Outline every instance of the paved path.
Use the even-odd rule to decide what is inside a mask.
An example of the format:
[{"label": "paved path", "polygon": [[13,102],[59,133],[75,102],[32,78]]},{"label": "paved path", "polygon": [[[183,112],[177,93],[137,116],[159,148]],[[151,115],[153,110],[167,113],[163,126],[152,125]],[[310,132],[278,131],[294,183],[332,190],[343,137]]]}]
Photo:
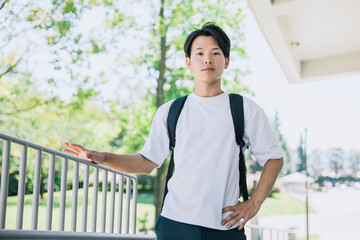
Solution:
[{"label": "paved path", "polygon": [[[309,215],[309,231],[310,235],[316,234],[321,236],[320,240],[360,240],[360,191],[351,189],[343,191],[335,189],[325,193],[312,192],[309,196],[309,203],[311,207],[318,212]],[[296,233],[297,237],[302,237],[306,235],[306,219],[305,214],[299,214],[295,215],[284,215],[264,217],[259,217],[258,221],[261,226],[280,228],[278,227],[285,228],[296,227]]]},{"label": "paved path", "polygon": [[360,237],[359,232],[355,230],[356,231],[333,231],[326,233],[322,234],[320,239],[318,240],[356,240],[360,239]]}]

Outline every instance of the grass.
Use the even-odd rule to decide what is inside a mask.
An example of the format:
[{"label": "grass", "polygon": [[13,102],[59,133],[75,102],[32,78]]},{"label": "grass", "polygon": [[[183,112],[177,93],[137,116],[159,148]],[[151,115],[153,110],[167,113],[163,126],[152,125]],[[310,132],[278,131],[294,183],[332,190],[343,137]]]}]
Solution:
[{"label": "grass", "polygon": [[[305,208],[305,203],[298,199],[283,191],[279,192],[275,192],[270,195],[265,201],[262,206],[257,216],[285,215],[300,214],[305,213],[306,209]],[[309,208],[309,213],[315,213],[315,210]]]},{"label": "grass", "polygon": [[[318,235],[310,235],[309,238],[309,240],[316,240],[320,239],[320,236]],[[306,236],[301,238],[296,238],[296,240],[307,240],[307,237]]]}]

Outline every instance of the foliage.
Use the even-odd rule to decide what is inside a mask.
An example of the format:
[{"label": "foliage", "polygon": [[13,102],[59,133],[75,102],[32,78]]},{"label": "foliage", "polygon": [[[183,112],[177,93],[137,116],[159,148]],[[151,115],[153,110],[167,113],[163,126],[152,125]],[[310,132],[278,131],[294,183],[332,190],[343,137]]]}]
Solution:
[{"label": "foliage", "polygon": [[360,151],[353,149],[348,149],[347,151],[344,149],[336,147],[332,147],[325,150],[317,149],[313,149],[310,153],[308,158],[309,160],[309,173],[316,177],[321,175],[330,177],[335,179],[340,177],[349,175],[355,178],[359,176],[360,156]]},{"label": "foliage", "polygon": [[[118,120],[114,118],[111,118],[111,114],[106,112],[100,106],[96,106],[92,101],[96,94],[92,89],[79,89],[79,92],[73,98],[71,102],[67,104],[54,97],[50,98],[46,98],[36,90],[34,83],[27,78],[21,79],[21,78],[16,81],[9,81],[5,80],[0,86],[0,100],[2,107],[0,110],[0,131],[7,134],[48,147],[58,150],[62,148],[62,141],[76,141],[91,148],[100,148],[106,150],[110,150],[108,143],[115,136],[113,130],[116,132]],[[33,150],[29,150],[28,157],[26,179],[26,193],[32,193],[33,169],[35,159]],[[19,164],[20,148],[13,144],[11,155],[10,174],[18,175]],[[41,172],[41,195],[46,191],[47,181],[48,161],[43,161]],[[60,182],[60,161],[56,161],[55,174],[55,188],[58,189]],[[17,194],[17,178],[11,182],[9,189],[16,189],[11,194]],[[49,157],[43,154],[43,158]]]},{"label": "foliage", "polygon": [[[163,16],[159,15],[158,11],[152,12],[154,20],[149,28],[152,29],[150,38],[147,44],[142,47],[142,55],[137,57],[138,70],[143,69],[149,69],[148,78],[154,80],[153,88],[149,91],[156,97],[159,78],[162,67],[165,67],[163,88],[165,92],[164,99],[160,102],[165,102],[178,97],[189,93],[193,87],[193,78],[191,73],[184,65],[184,60],[183,45],[188,34],[196,28],[209,21],[216,23],[225,29],[232,41],[232,58],[234,61],[246,57],[244,49],[240,47],[244,38],[242,31],[242,26],[243,14],[241,8],[234,9],[233,5],[240,4],[236,1],[229,1],[221,6],[217,5],[214,1],[194,1],[190,0],[184,1],[163,1]],[[235,65],[224,77],[223,83],[227,90],[238,92],[247,92],[249,88],[239,83],[241,76],[247,71]],[[166,62],[161,67],[162,56],[161,41],[161,37],[165,37],[165,50]]]},{"label": "foliage", "polygon": [[360,170],[360,151],[353,149],[349,149],[347,156],[348,156],[347,158],[348,162],[348,166],[356,172]]},{"label": "foliage", "polygon": [[140,230],[140,232],[144,232],[144,234],[148,234],[148,230],[147,227],[149,220],[148,222],[149,212],[146,212],[143,218],[139,218],[138,221],[140,224],[139,232]]},{"label": "foliage", "polygon": [[120,127],[120,131],[118,131],[117,136],[110,141],[110,144],[113,150],[117,150],[123,153],[132,154],[130,153],[138,152],[142,147],[150,131],[150,126],[156,109],[154,105],[150,102],[145,100],[136,101],[131,104],[131,107],[127,108],[120,107],[114,100],[111,105],[111,110],[115,117],[119,122]]},{"label": "foliage", "polygon": [[310,154],[308,160],[309,158],[309,165],[313,166],[312,167],[308,169],[310,174],[315,175],[315,173],[320,171],[323,166],[323,164],[322,162],[324,153],[322,150],[318,149],[313,149]]},{"label": "foliage", "polygon": [[[132,22],[131,18],[126,18],[111,1],[72,1],[68,0],[50,1],[24,1],[17,3],[6,1],[0,6],[0,17],[2,24],[0,31],[0,49],[1,53],[0,68],[0,131],[10,135],[43,145],[58,150],[62,149],[62,141],[77,142],[91,149],[111,150],[108,143],[114,138],[119,130],[123,128],[116,115],[106,109],[107,102],[102,100],[100,94],[100,87],[105,83],[109,74],[104,73],[101,69],[97,72],[93,70],[94,64],[91,59],[92,55],[100,55],[112,48],[107,45],[115,45],[119,40],[110,35],[104,36],[109,33],[107,24],[103,24],[101,28],[83,28],[84,22],[94,11],[104,16],[103,22],[112,23],[112,28],[120,28]],[[16,181],[12,181],[11,194],[15,194],[17,186],[17,171],[19,164],[19,149],[14,149],[11,154],[10,175],[15,177]],[[26,193],[32,192],[34,154],[30,152],[28,156],[28,169],[26,175]],[[41,171],[41,195],[46,191],[47,172],[48,162],[44,161]],[[59,188],[61,167],[57,160],[55,170],[55,189]],[[103,35],[97,34],[103,31]]]},{"label": "foliage", "polygon": [[154,176],[150,175],[138,175],[138,190],[141,192],[153,192],[154,190],[154,184],[155,180]]},{"label": "foliage", "polygon": [[279,144],[283,153],[284,164],[282,170],[282,174],[284,175],[288,174],[292,172],[292,161],[290,153],[286,140],[281,132],[281,128],[280,123],[279,113],[276,111],[272,126],[274,131],[275,137]]},{"label": "foliage", "polygon": [[306,152],[304,144],[305,144],[303,135],[300,135],[299,145],[297,150],[298,156],[299,161],[297,165],[297,170],[298,172],[302,172],[306,170],[306,162],[305,164],[306,158]]},{"label": "foliage", "polygon": [[[7,114],[14,114],[20,111],[26,111],[47,105],[59,108],[71,103],[72,108],[78,109],[86,105],[85,99],[92,99],[100,106],[109,109],[108,97],[102,92],[109,82],[119,81],[122,75],[118,73],[125,68],[116,61],[117,53],[124,53],[125,46],[119,47],[124,39],[126,29],[133,27],[133,17],[120,11],[125,5],[119,2],[107,1],[79,1],[65,0],[53,1],[49,0],[39,1],[26,0],[16,3],[12,1],[5,1],[0,8],[0,19],[2,23],[0,30],[0,80],[4,85],[25,79],[19,85],[27,85],[31,83],[33,88],[36,88],[36,95],[26,101],[22,101],[20,106],[16,99],[7,99],[13,104],[6,104]],[[127,91],[127,82],[122,81],[123,91]],[[130,51],[122,56],[130,56]],[[22,97],[21,93],[13,96]],[[14,92],[7,91],[12,96]],[[112,66],[106,65],[111,62]]]},{"label": "foliage", "polygon": [[343,168],[343,163],[345,152],[342,148],[330,148],[328,151],[328,158],[330,162],[330,167],[335,171],[336,177],[338,174],[339,170]]},{"label": "foliage", "polygon": [[[166,101],[193,92],[193,80],[190,71],[185,68],[182,46],[187,35],[192,31],[206,22],[211,21],[223,27],[232,40],[231,65],[224,75],[223,89],[230,92],[245,93],[250,90],[241,83],[241,76],[248,71],[240,63],[246,56],[243,44],[243,17],[242,8],[244,2],[232,0],[219,5],[217,1],[204,1],[180,0],[154,2],[144,1],[77,1],[67,0],[35,2],[28,0],[16,3],[6,0],[0,8],[0,18],[2,22],[0,44],[1,57],[0,62],[0,105],[0,131],[33,142],[59,150],[63,141],[75,142],[92,149],[125,153],[133,153],[140,150],[149,133],[152,118],[157,108]],[[42,189],[46,190],[46,163],[42,170]],[[30,170],[27,174],[28,191],[31,191],[32,174]],[[104,95],[104,88],[109,86],[113,93]],[[60,171],[56,171],[56,179],[58,184]],[[158,207],[162,197],[157,196]],[[133,44],[123,45],[130,39]],[[140,5],[143,12],[136,11]],[[17,169],[14,163],[11,169]]]},{"label": "foliage", "polygon": [[334,185],[335,187],[336,183],[340,184],[352,182],[360,182],[360,178],[355,177],[353,176],[349,176],[349,175],[347,176],[332,177],[328,176],[319,176],[316,180],[316,184],[317,182],[320,186],[324,186],[324,182],[331,182],[332,184],[333,187]]},{"label": "foliage", "polygon": [[255,173],[259,171],[262,171],[263,167],[256,161],[255,156],[254,156],[250,145],[247,150],[245,152],[245,160],[247,171],[247,173]]}]

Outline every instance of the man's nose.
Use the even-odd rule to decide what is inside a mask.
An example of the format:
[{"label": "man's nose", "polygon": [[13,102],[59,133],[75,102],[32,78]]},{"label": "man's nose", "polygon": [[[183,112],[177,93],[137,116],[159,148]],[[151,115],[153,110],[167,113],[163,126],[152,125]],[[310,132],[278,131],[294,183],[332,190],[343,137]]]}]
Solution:
[{"label": "man's nose", "polygon": [[213,62],[212,58],[210,57],[212,56],[205,56],[204,63],[205,64],[212,64]]}]

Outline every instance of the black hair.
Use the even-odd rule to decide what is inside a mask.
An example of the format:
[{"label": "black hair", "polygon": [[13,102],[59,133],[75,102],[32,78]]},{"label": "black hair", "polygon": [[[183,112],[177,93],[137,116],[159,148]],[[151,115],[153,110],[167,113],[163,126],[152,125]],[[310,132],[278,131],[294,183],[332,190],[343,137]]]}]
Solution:
[{"label": "black hair", "polygon": [[229,38],[223,30],[218,26],[210,22],[208,22],[203,25],[201,29],[197,29],[189,34],[184,44],[184,50],[186,58],[191,56],[191,49],[193,41],[199,36],[212,36],[215,40],[224,54],[225,58],[229,58],[230,54],[231,43]]}]

